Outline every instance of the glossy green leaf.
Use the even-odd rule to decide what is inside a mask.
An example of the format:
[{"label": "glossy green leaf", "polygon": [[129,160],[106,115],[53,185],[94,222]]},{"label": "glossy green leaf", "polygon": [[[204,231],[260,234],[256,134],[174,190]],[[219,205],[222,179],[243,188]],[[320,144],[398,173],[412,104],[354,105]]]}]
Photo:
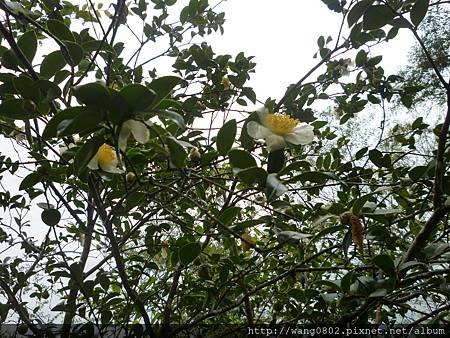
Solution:
[{"label": "glossy green leaf", "polygon": [[35,104],[29,100],[25,99],[13,99],[11,100],[3,101],[0,105],[0,116],[16,120],[26,120],[34,118],[40,115],[39,111],[37,110]]},{"label": "glossy green leaf", "polygon": [[61,51],[57,50],[47,55],[43,60],[40,67],[40,74],[44,77],[48,79],[49,79],[54,76],[56,72],[60,70],[66,65],[66,61]]},{"label": "glossy green leaf", "polygon": [[107,88],[102,84],[97,82],[93,82],[77,87],[73,90],[73,94],[79,102],[95,109],[107,109],[108,106],[109,108],[111,96]]},{"label": "glossy green leaf", "polygon": [[183,117],[178,113],[173,111],[167,110],[160,110],[162,111],[158,111],[158,116],[166,118],[172,121],[180,127],[180,128],[185,129],[186,127],[186,125]]},{"label": "glossy green leaf", "polygon": [[358,21],[363,15],[367,9],[374,1],[375,0],[364,0],[356,3],[350,10],[347,15],[347,20],[349,28],[350,27]]},{"label": "glossy green leaf", "polygon": [[243,169],[257,166],[256,160],[253,157],[250,153],[244,150],[238,149],[231,149],[228,154],[230,161],[233,167],[239,169]]},{"label": "glossy green leaf", "polygon": [[38,183],[42,181],[42,174],[38,172],[33,172],[29,174],[28,174],[22,181],[19,187],[20,190],[23,190],[28,189],[32,187]]},{"label": "glossy green leaf", "polygon": [[270,173],[278,173],[284,166],[285,162],[285,158],[284,149],[279,149],[269,153],[268,157],[267,168],[267,172]]},{"label": "glossy green leaf", "polygon": [[75,40],[73,35],[69,28],[62,22],[58,20],[55,20],[51,19],[47,21],[47,27],[48,29],[51,33],[62,41],[66,40],[74,42]]},{"label": "glossy green leaf", "polygon": [[60,212],[56,209],[44,209],[41,214],[41,218],[44,223],[49,226],[53,226],[59,223],[61,216]]},{"label": "glossy green leaf", "polygon": [[184,167],[186,159],[188,154],[184,148],[183,145],[178,142],[178,140],[173,137],[169,137],[165,140],[167,141],[167,145],[169,149],[169,153],[171,162],[175,167],[180,168]]},{"label": "glossy green leaf", "polygon": [[196,242],[192,242],[185,245],[179,250],[179,258],[181,263],[185,265],[187,265],[196,259],[201,252],[202,248],[201,244]]},{"label": "glossy green leaf", "polygon": [[27,76],[20,76],[18,77],[14,77],[12,81],[15,88],[18,94],[22,96],[22,98],[26,99],[30,99],[34,101],[35,102],[39,102],[41,97],[41,93],[39,89],[35,87],[35,81],[29,77]]},{"label": "glossy green leaf", "polygon": [[239,207],[229,207],[220,214],[218,218],[222,223],[222,224],[227,225],[231,224],[232,221],[238,216],[242,209]]},{"label": "glossy green leaf", "polygon": [[37,38],[35,32],[31,30],[25,33],[18,39],[17,44],[31,65],[37,50]]},{"label": "glossy green leaf", "polygon": [[237,175],[239,179],[248,185],[252,185],[256,183],[257,183],[262,186],[264,186],[266,182],[268,173],[262,168],[258,167],[248,167],[250,168],[243,169],[238,171]]},{"label": "glossy green leaf", "polygon": [[236,135],[237,131],[237,127],[236,120],[232,119],[232,120],[228,121],[222,126],[217,135],[217,139],[216,140],[218,153],[223,156],[225,156],[231,148],[234,142]]},{"label": "glossy green leaf", "polygon": [[50,139],[54,137],[68,135],[75,133],[79,133],[96,127],[102,120],[103,116],[97,111],[92,110],[86,107],[79,107],[72,107],[62,111],[57,114],[47,123],[42,136],[45,139]]},{"label": "glossy green leaf", "polygon": [[355,200],[354,204],[353,202],[352,210],[354,214],[358,215],[362,209],[364,205],[372,196],[372,194],[367,194]]},{"label": "glossy green leaf", "polygon": [[390,22],[394,17],[394,12],[386,5],[372,5],[365,11],[363,19],[363,28],[366,30],[373,30],[381,28]]},{"label": "glossy green leaf", "polygon": [[64,41],[64,43],[67,49],[69,55],[66,58],[67,63],[73,65],[71,66],[75,66],[79,64],[83,58],[84,54],[82,47],[78,44],[74,42],[68,41]]},{"label": "glossy green leaf", "polygon": [[120,94],[125,100],[130,107],[134,112],[138,112],[144,110],[150,106],[154,101],[156,97],[156,93],[152,90],[140,84],[131,84],[121,89]]},{"label": "glossy green leaf", "polygon": [[391,160],[388,154],[384,155],[377,149],[373,149],[369,151],[369,158],[373,164],[374,163],[377,167],[381,168],[384,167],[390,167],[391,165]]},{"label": "glossy green leaf", "polygon": [[416,27],[420,24],[425,17],[428,10],[429,5],[430,1],[428,0],[416,0],[414,4],[411,9],[410,15],[411,21]]},{"label": "glossy green leaf", "polygon": [[87,131],[95,129],[98,125],[103,119],[103,115],[98,112],[89,109],[85,107],[79,107],[77,114],[71,118],[60,121],[56,128],[58,138],[75,134],[79,134]]},{"label": "glossy green leaf", "polygon": [[372,260],[375,265],[388,275],[391,276],[395,275],[395,266],[393,261],[390,256],[389,256],[385,254],[382,254],[375,256]]},{"label": "glossy green leaf", "polygon": [[152,104],[152,108],[157,108],[161,101],[168,97],[175,87],[180,83],[181,79],[175,76],[164,76],[166,77],[161,77],[154,80],[150,83],[149,88],[153,90],[156,95]]}]

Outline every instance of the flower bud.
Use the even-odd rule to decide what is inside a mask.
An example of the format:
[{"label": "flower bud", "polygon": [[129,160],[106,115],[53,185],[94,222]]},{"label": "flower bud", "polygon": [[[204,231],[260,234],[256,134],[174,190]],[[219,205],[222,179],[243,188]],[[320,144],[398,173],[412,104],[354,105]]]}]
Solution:
[{"label": "flower bud", "polygon": [[126,181],[131,183],[132,182],[135,180],[136,176],[133,172],[128,172],[126,175]]},{"label": "flower bud", "polygon": [[197,149],[198,148],[192,148],[189,154],[189,159],[192,161],[197,161],[201,158],[201,154],[200,153]]}]

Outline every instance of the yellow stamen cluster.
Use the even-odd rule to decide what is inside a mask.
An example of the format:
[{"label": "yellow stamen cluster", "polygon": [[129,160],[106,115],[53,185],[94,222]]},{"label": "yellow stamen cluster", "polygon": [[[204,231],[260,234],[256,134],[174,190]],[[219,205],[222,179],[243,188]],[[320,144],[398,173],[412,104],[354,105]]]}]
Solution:
[{"label": "yellow stamen cluster", "polygon": [[98,163],[101,167],[111,165],[117,159],[116,154],[116,153],[112,147],[107,144],[103,144],[98,150],[96,156]]},{"label": "yellow stamen cluster", "polygon": [[292,132],[299,122],[300,121],[287,115],[279,113],[273,114],[267,114],[265,119],[265,123],[268,128],[274,133],[278,135],[283,136],[288,134]]}]

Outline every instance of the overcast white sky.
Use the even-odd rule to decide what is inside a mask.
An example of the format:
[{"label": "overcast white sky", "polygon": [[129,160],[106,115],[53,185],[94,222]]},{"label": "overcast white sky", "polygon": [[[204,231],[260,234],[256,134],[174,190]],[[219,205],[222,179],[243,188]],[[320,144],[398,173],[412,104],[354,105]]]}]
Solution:
[{"label": "overcast white sky", "polygon": [[[210,40],[214,50],[220,53],[236,54],[242,50],[247,55],[253,55],[257,64],[256,72],[252,77],[251,84],[260,99],[264,100],[268,97],[280,98],[289,84],[297,82],[318,60],[312,58],[317,49],[317,39],[320,35],[336,37],[341,21],[341,15],[331,11],[319,0],[228,0],[220,6],[226,12],[225,34]],[[406,62],[406,53],[413,40],[409,34],[401,32],[398,38],[388,45],[378,47],[371,52],[382,54],[385,59],[383,66],[387,73],[395,71],[398,66]]]}]

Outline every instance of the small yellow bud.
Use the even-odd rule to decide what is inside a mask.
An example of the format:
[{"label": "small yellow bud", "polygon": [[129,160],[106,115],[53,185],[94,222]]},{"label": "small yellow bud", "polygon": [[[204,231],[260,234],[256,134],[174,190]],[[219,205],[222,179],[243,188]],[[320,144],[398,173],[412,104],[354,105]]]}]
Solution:
[{"label": "small yellow bud", "polygon": [[29,100],[24,100],[22,105],[24,110],[29,113],[32,113],[36,111],[36,105],[33,101]]},{"label": "small yellow bud", "polygon": [[224,87],[225,90],[229,90],[231,87],[231,82],[228,77],[224,76],[226,77],[223,77],[222,82],[221,82]]},{"label": "small yellow bud", "polygon": [[201,155],[200,152],[196,149],[198,148],[192,148],[189,154],[189,158],[190,160],[196,162],[194,161],[198,161],[201,157]]},{"label": "small yellow bud", "polygon": [[248,251],[255,246],[255,244],[252,237],[247,233],[245,233],[240,237],[242,238],[241,243],[241,247],[243,251]]},{"label": "small yellow bud", "polygon": [[128,172],[126,175],[126,181],[129,182],[133,182],[135,180],[136,176],[133,172]]}]

